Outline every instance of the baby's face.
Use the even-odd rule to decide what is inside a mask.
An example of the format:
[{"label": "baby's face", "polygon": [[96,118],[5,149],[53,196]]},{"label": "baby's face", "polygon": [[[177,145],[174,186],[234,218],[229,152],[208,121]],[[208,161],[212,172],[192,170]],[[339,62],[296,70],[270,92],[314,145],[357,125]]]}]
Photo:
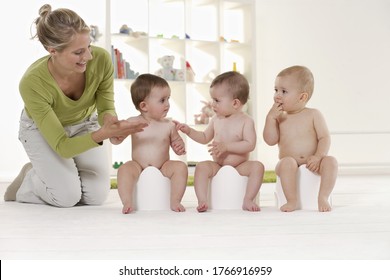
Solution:
[{"label": "baby's face", "polygon": [[294,77],[290,75],[287,76],[277,77],[275,81],[275,90],[274,99],[275,103],[281,104],[283,111],[286,111],[288,113],[301,110],[307,104],[304,102],[302,102],[302,92],[299,87],[298,83]]},{"label": "baby's face", "polygon": [[154,87],[149,95],[145,100],[147,114],[150,118],[158,120],[166,117],[170,107],[170,105],[169,101],[171,92],[169,87],[163,87],[165,88],[158,87]]},{"label": "baby's face", "polygon": [[230,115],[235,112],[234,111],[233,103],[233,99],[231,95],[228,91],[227,85],[223,84],[216,85],[214,86],[210,89],[210,93],[212,100],[212,108],[218,117],[219,116],[225,117]]}]

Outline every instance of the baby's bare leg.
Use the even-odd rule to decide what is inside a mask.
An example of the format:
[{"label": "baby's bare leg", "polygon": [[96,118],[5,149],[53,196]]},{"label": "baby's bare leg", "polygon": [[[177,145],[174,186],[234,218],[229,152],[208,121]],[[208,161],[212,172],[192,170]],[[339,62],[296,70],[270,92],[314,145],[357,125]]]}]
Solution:
[{"label": "baby's bare leg", "polygon": [[127,214],[134,211],[133,199],[134,187],[140,175],[142,168],[137,162],[133,161],[129,161],[119,167],[117,176],[118,190],[119,195],[123,205],[122,212],[123,214]]},{"label": "baby's bare leg", "polygon": [[297,209],[297,204],[298,200],[297,197],[297,193],[296,178],[298,169],[298,165],[295,159],[291,157],[281,158],[276,167],[276,173],[279,177],[281,181],[282,188],[287,201],[287,203],[281,206],[280,210],[284,212],[289,212],[293,211]]},{"label": "baby's bare leg", "polygon": [[163,175],[171,180],[171,202],[170,200],[171,209],[176,212],[185,212],[185,207],[181,203],[181,201],[185,192],[187,183],[188,174],[188,170],[187,166],[184,162],[180,161],[175,161],[169,160],[162,165],[161,171]]},{"label": "baby's bare leg", "polygon": [[254,201],[258,193],[262,183],[264,174],[264,166],[261,162],[257,161],[248,161],[243,163],[236,167],[237,170],[241,176],[248,176],[248,181],[245,196],[243,202],[243,207],[242,205],[243,210],[252,211],[260,211],[260,207]]},{"label": "baby's bare leg", "polygon": [[210,179],[216,174],[221,167],[220,165],[212,161],[205,161],[198,163],[195,169],[194,180],[194,186],[196,194],[198,201],[198,206],[197,208],[198,212],[204,212],[208,210],[208,187]]},{"label": "baby's bare leg", "polygon": [[318,208],[320,212],[324,212],[331,211],[331,207],[329,203],[329,199],[331,192],[332,192],[336,182],[338,171],[338,163],[335,157],[327,156],[322,159],[320,167],[321,182],[320,187],[318,199]]}]

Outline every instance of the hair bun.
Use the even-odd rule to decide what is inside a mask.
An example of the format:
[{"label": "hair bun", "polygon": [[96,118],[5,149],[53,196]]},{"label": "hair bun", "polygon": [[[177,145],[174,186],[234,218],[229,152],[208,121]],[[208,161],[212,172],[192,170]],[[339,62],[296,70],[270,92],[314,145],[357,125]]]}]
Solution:
[{"label": "hair bun", "polygon": [[52,11],[51,5],[50,4],[46,4],[42,6],[39,10],[39,15],[42,17],[46,16],[46,15]]}]

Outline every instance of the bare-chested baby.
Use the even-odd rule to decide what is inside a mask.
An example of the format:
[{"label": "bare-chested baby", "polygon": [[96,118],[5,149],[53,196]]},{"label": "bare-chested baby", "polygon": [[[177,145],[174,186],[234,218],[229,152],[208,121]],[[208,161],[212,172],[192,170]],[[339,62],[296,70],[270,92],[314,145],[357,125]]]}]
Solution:
[{"label": "bare-chested baby", "polygon": [[126,214],[134,211],[133,196],[135,186],[142,171],[149,166],[153,166],[159,169],[165,177],[169,178],[171,182],[171,191],[170,206],[173,211],[180,212],[185,211],[184,205],[180,204],[186,188],[188,173],[188,169],[186,163],[178,160],[170,160],[169,152],[170,146],[177,155],[181,155],[185,154],[185,146],[183,141],[175,127],[175,123],[166,118],[170,105],[169,100],[171,92],[169,85],[165,79],[152,74],[141,74],[133,83],[130,91],[135,108],[140,111],[140,115],[128,119],[145,119],[149,124],[143,131],[132,135],[132,159],[119,167],[118,172],[118,190],[123,206],[122,213]]},{"label": "bare-chested baby", "polygon": [[210,88],[210,93],[212,100],[212,108],[215,113],[205,131],[197,131],[185,124],[177,123],[177,128],[189,136],[190,138],[199,143],[206,144],[213,140],[209,145],[209,151],[213,158],[213,161],[204,161],[200,162],[196,165],[194,177],[194,185],[198,201],[197,211],[203,212],[208,210],[208,190],[209,180],[214,177],[220,168],[225,165],[230,165],[234,167],[240,175],[249,177],[245,195],[242,206],[243,210],[254,211],[259,211],[260,207],[254,201],[262,183],[264,172],[264,167],[262,163],[258,161],[250,161],[249,156],[256,146],[256,134],[254,120],[242,110],[248,99],[249,95],[249,85],[247,79],[241,74],[233,71],[224,73],[216,77],[212,82]]},{"label": "bare-chested baby", "polygon": [[303,66],[292,66],[281,71],[276,77],[275,84],[274,104],[267,115],[264,128],[263,135],[265,142],[269,145],[274,145],[278,144],[279,150],[279,161],[276,167],[276,174],[280,177],[281,183],[287,202],[287,203],[281,206],[280,210],[286,212],[294,211],[297,207],[297,190],[296,181],[297,171],[299,166],[305,164],[309,170],[320,175],[321,179],[320,188],[318,198],[318,210],[321,212],[331,211],[331,207],[328,201],[330,195],[335,185],[338,171],[338,165],[337,160],[333,157],[328,155],[331,139],[324,117],[319,110],[306,107],[307,103],[311,97],[314,89],[314,79],[310,70]]}]

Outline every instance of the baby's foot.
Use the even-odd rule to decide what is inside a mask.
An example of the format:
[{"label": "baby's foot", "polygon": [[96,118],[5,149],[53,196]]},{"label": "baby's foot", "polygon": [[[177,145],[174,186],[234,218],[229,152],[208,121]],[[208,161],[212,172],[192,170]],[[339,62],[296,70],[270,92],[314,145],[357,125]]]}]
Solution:
[{"label": "baby's foot", "polygon": [[318,208],[320,212],[328,212],[332,210],[331,205],[330,206],[329,202],[327,198],[318,198]]},{"label": "baby's foot", "polygon": [[254,202],[251,200],[244,200],[244,202],[242,208],[242,209],[247,211],[256,212],[261,210],[259,206]]},{"label": "baby's foot", "polygon": [[297,203],[295,202],[287,202],[287,203],[281,206],[280,209],[283,212],[291,212],[297,209]]},{"label": "baby's foot", "polygon": [[123,206],[122,211],[123,214],[128,214],[134,211],[133,207],[132,206],[132,205],[127,204]]},{"label": "baby's foot", "polygon": [[205,202],[199,202],[198,204],[197,211],[200,212],[204,212],[208,210],[208,204]]},{"label": "baby's foot", "polygon": [[171,210],[177,212],[185,212],[186,209],[185,208],[182,204],[178,202],[179,203],[171,203]]}]

